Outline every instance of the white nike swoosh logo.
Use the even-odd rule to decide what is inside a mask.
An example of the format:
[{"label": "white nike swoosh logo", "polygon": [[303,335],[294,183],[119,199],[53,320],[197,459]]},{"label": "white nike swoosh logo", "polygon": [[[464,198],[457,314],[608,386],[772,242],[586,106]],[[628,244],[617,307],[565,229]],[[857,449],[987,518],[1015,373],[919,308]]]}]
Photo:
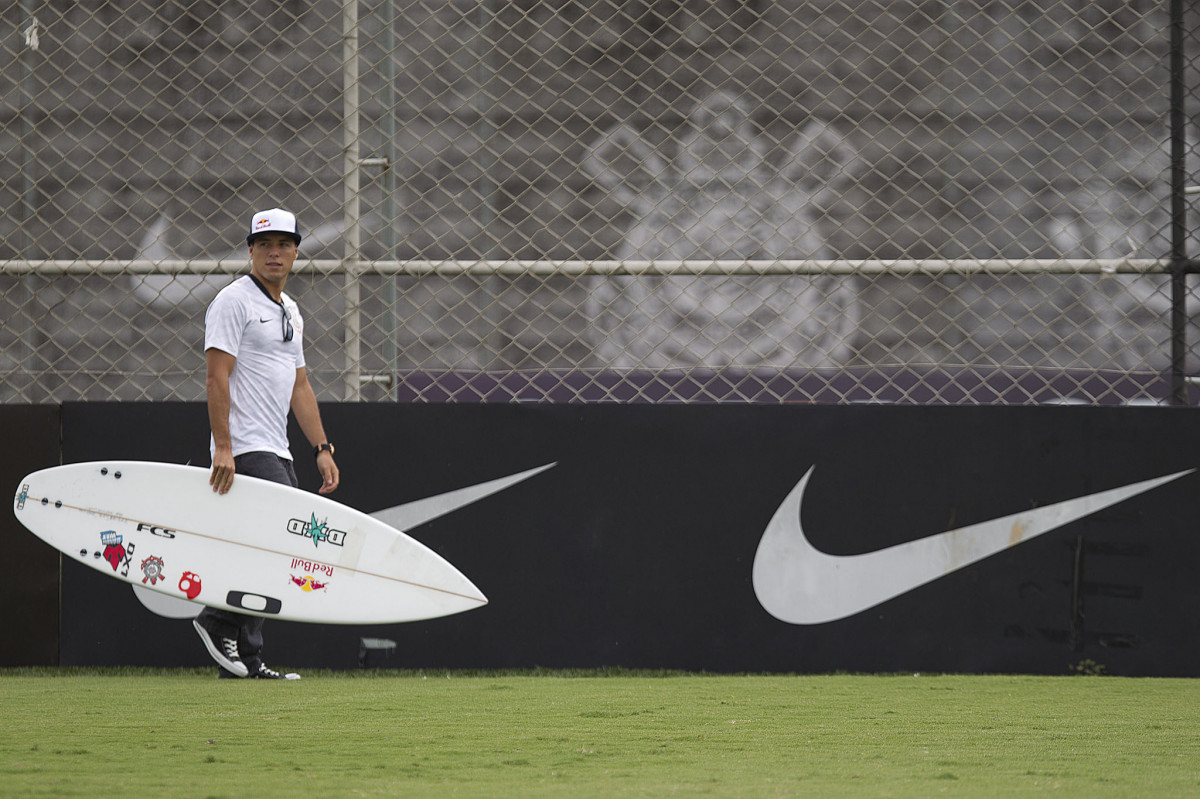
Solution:
[{"label": "white nike swoosh logo", "polygon": [[810,545],[800,522],[800,510],[806,486],[815,467],[806,473],[776,511],[760,540],[753,566],[753,586],[761,606],[776,619],[793,624],[821,624],[854,615],[1002,551],[1195,471],[1192,469],[1069,500],[858,555],[838,556],[823,553]]},{"label": "white nike swoosh logo", "polygon": [[374,512],[370,515],[399,530],[406,531],[427,522],[473,503],[490,495],[506,489],[522,481],[553,467],[557,463],[551,463],[539,467],[475,485]]},{"label": "white nike swoosh logo", "polygon": [[[378,511],[370,515],[397,529],[404,531],[473,503],[553,467],[557,463],[551,463],[522,472]],[[146,608],[159,615],[169,618],[192,618],[200,611],[201,605],[179,598],[153,591],[143,586],[132,584],[133,592]]]}]

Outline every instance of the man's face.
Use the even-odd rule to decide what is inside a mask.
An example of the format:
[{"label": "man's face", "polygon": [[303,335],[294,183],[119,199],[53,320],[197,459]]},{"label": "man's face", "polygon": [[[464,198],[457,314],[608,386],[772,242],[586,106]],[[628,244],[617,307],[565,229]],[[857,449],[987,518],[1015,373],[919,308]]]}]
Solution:
[{"label": "man's face", "polygon": [[249,247],[250,260],[253,273],[261,282],[281,286],[290,273],[298,253],[298,246],[290,235],[280,233],[265,233],[255,238]]}]

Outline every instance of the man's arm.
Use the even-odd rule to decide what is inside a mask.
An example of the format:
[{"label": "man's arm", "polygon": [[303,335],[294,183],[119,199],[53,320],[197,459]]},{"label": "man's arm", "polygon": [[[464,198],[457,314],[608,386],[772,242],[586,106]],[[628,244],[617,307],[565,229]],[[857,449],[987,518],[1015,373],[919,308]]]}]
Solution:
[{"label": "man's arm", "polygon": [[231,354],[215,348],[206,349],[206,389],[209,420],[215,445],[210,482],[213,490],[221,494],[228,493],[233,481],[235,470],[229,425],[230,397],[229,381],[236,364],[236,358]]},{"label": "man's arm", "polygon": [[[305,367],[299,367],[297,373],[290,404],[293,413],[304,434],[314,447],[328,441],[324,431],[315,394],[308,379]],[[337,488],[339,481],[339,472],[331,452],[323,451],[317,457],[317,465],[323,480],[319,493],[328,494]]]}]

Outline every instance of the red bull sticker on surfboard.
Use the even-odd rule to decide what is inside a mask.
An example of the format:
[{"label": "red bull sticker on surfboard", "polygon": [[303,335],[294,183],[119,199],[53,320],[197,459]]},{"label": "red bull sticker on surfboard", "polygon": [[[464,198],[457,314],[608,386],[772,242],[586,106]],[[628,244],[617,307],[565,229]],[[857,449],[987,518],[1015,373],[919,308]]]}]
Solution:
[{"label": "red bull sticker on surfboard", "polygon": [[290,574],[290,580],[303,591],[308,592],[324,590],[328,587],[329,583],[327,578],[332,577],[335,568],[331,565],[299,558],[293,558],[291,562],[291,568],[300,571],[302,575],[298,577],[295,573]]},{"label": "red bull sticker on surfboard", "polygon": [[291,574],[290,578],[292,583],[299,587],[303,592],[310,592],[324,590],[328,587],[328,582],[319,581],[311,575],[303,575],[301,578]]}]

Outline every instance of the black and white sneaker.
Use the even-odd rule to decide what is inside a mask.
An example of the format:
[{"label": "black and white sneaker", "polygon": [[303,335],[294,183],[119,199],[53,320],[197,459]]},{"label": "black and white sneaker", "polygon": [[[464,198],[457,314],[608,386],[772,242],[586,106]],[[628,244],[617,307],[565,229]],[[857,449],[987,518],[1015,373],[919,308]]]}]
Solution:
[{"label": "black and white sneaker", "polygon": [[214,636],[203,626],[199,619],[193,619],[193,625],[203,642],[211,657],[226,671],[237,677],[246,677],[250,674],[247,667],[240,659],[236,640],[232,638]]},{"label": "black and white sneaker", "polygon": [[300,675],[296,673],[290,673],[282,674],[267,667],[263,664],[260,664],[257,671],[249,674],[249,678],[266,679],[297,680],[301,679]]}]

